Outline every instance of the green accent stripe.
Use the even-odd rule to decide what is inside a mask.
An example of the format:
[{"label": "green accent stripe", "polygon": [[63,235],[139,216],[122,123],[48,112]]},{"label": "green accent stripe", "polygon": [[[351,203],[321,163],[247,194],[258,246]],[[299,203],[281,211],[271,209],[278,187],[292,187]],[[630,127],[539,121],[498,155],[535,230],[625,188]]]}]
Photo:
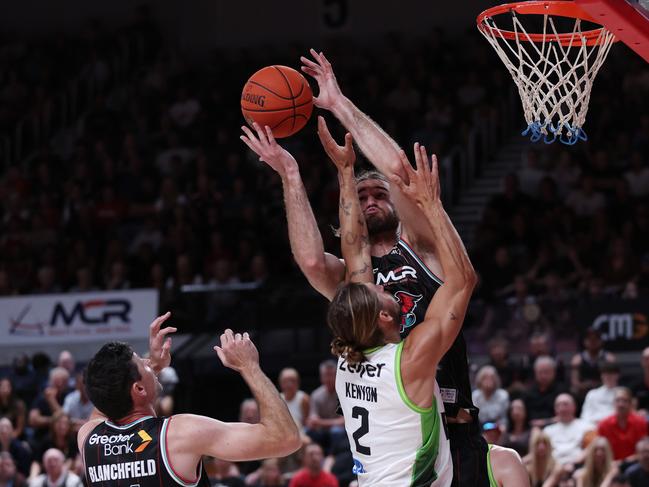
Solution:
[{"label": "green accent stripe", "polygon": [[363,354],[366,355],[368,355],[377,351],[384,347],[386,345],[380,345],[382,346],[378,346],[370,348],[363,350]]},{"label": "green accent stripe", "polygon": [[429,487],[438,477],[435,466],[439,451],[440,431],[440,417],[437,411],[436,402],[435,400],[433,410],[429,413],[421,415],[421,423],[423,444],[417,451],[413,468],[413,472],[410,487]]},{"label": "green accent stripe", "polygon": [[431,407],[427,408],[420,407],[413,403],[407,394],[403,385],[401,373],[401,357],[405,341],[401,341],[397,346],[395,357],[395,376],[398,390],[401,398],[408,407],[420,415],[422,446],[417,450],[414,463],[410,487],[429,487],[432,482],[436,480],[438,476],[435,470],[435,465],[439,451],[440,429],[440,416],[437,409],[437,402],[434,397]]},{"label": "green accent stripe", "polygon": [[419,414],[426,414],[436,409],[434,404],[429,408],[422,408],[413,403],[408,396],[403,385],[401,374],[401,357],[403,348],[405,341],[401,341],[397,346],[395,357],[395,376],[398,390],[401,398],[408,407]]},{"label": "green accent stripe", "polygon": [[499,487],[497,481],[496,481],[493,473],[490,454],[491,454],[491,448],[494,445],[490,444],[488,445],[487,460],[488,478],[490,487]]}]

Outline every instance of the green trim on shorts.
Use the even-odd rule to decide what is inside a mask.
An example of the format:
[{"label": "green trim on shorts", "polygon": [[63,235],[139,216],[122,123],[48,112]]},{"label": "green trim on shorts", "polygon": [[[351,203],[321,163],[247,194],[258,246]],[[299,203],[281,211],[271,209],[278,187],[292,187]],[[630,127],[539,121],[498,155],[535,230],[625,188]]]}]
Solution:
[{"label": "green trim on shorts", "polygon": [[499,486],[494,476],[491,463],[491,458],[490,454],[491,452],[492,444],[488,444],[487,461],[488,476],[489,482],[490,487],[499,487]]}]

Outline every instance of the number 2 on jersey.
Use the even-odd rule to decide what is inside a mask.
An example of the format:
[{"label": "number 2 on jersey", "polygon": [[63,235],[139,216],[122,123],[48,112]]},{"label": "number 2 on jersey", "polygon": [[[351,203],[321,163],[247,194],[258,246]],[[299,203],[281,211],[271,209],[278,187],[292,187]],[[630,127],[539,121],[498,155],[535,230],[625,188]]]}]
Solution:
[{"label": "number 2 on jersey", "polygon": [[362,407],[358,406],[354,406],[352,410],[352,418],[361,418],[361,424],[359,428],[354,432],[352,436],[355,443],[355,447],[357,452],[365,455],[371,455],[371,448],[360,444],[360,439],[369,432],[369,411]]}]

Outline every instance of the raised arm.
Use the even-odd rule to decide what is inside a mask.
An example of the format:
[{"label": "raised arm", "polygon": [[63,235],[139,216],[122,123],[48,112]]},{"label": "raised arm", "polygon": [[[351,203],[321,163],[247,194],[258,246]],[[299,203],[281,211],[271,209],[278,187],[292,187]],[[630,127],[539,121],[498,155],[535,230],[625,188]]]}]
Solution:
[{"label": "raised arm", "polygon": [[286,456],[297,450],[301,444],[299,431],[286,405],[273,384],[260,368],[258,352],[247,333],[235,334],[228,328],[221,337],[221,346],[214,347],[223,364],[239,372],[249,387],[259,406],[260,414],[260,422],[255,424],[241,423],[227,423],[203,416],[189,415],[179,415],[174,417],[169,427],[171,438],[169,442],[175,462],[195,468],[197,460],[203,455],[207,455],[230,461],[241,461]]},{"label": "raised arm", "polygon": [[311,49],[312,60],[302,56],[301,60],[303,64],[302,71],[311,76],[317,81],[319,89],[319,95],[313,99],[316,106],[331,111],[351,134],[359,147],[369,160],[382,172],[387,175],[392,174],[399,175],[407,182],[407,175],[401,166],[399,156],[400,146],[384,132],[379,126],[343,95],[337,81],[331,64],[322,52],[319,53]]},{"label": "raised arm", "polygon": [[[324,54],[311,49],[312,60],[305,57],[301,57],[303,71],[314,78],[318,82],[319,92],[314,101],[318,107],[331,111],[349,132],[363,153],[376,168],[388,177],[397,176],[407,184],[409,175],[404,169],[400,161],[401,148],[380,126],[364,113],[348,98],[344,96],[338,84],[331,64]],[[433,249],[433,237],[428,226],[418,224],[425,218],[420,208],[397,187],[391,193],[393,202],[402,224],[402,237],[415,247],[435,273],[444,277]]]},{"label": "raised arm", "polygon": [[436,365],[452,344],[460,331],[469,301],[477,280],[475,272],[460,238],[441,204],[436,156],[432,156],[432,171],[428,165],[428,160],[424,146],[419,148],[415,155],[417,170],[413,170],[403,152],[400,158],[404,171],[408,173],[408,183],[394,175],[391,181],[401,188],[402,192],[414,201],[427,218],[422,224],[430,227],[435,238],[434,243],[436,252],[445,275],[445,282],[435,294],[428,307],[423,321],[410,334],[406,339],[402,358],[402,372],[405,383],[410,383],[416,390],[418,384],[431,381]]},{"label": "raised arm", "polygon": [[358,196],[354,172],[355,155],[352,143],[352,136],[348,132],[345,136],[345,146],[339,146],[332,137],[325,122],[323,117],[318,117],[318,135],[325,150],[329,157],[338,169],[338,177],[340,189],[339,212],[341,245],[342,255],[346,265],[346,280],[354,282],[373,282],[373,274],[367,226],[362,213]]},{"label": "raised arm", "polygon": [[331,300],[339,283],[344,280],[345,266],[338,258],[325,252],[321,234],[319,230],[300,175],[297,163],[290,153],[277,144],[269,127],[261,128],[256,122],[253,126],[256,132],[256,136],[248,127],[241,127],[245,135],[241,135],[241,140],[265,162],[280,175],[282,181],[288,226],[289,239],[293,255],[298,265],[312,286],[326,298]]}]

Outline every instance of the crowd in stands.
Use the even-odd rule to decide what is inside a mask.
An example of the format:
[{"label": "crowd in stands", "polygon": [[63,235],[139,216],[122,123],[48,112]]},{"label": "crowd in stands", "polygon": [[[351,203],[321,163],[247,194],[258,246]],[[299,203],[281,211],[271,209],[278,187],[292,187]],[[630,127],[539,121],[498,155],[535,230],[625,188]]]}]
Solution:
[{"label": "crowd in stands", "polygon": [[476,296],[488,303],[479,332],[481,338],[502,332],[515,342],[536,331],[548,331],[558,338],[572,335],[574,328],[574,310],[578,305],[606,298],[632,299],[649,296],[649,249],[646,244],[649,234],[649,95],[649,70],[643,60],[622,48],[613,52],[594,84],[586,125],[589,141],[570,147],[559,144],[535,144],[523,151],[520,165],[505,177],[501,193],[492,197],[484,211],[472,247],[473,261],[479,271],[482,281]]},{"label": "crowd in stands", "polygon": [[[522,458],[528,470],[533,487],[642,487],[649,479],[649,347],[642,354],[639,375],[622,376],[615,356],[604,351],[598,334],[589,334],[584,341],[593,342],[565,366],[549,353],[548,336],[536,335],[530,341],[531,354],[523,361],[509,358],[504,340],[496,338],[489,345],[489,361],[479,369],[474,378],[473,401],[480,409],[479,419],[487,442],[513,448]],[[55,365],[40,353],[30,360],[24,357],[15,360],[13,366],[0,382],[0,487],[62,485],[64,475],[66,487],[80,487],[85,480],[76,442],[76,432],[90,415],[93,407],[85,393],[80,367],[68,351],[62,351]],[[301,389],[301,375],[295,368],[285,367],[277,376],[278,388],[302,434],[303,447],[290,457],[234,463],[207,457],[204,463],[213,487],[268,486],[301,487],[305,486],[344,487],[355,485],[354,463],[342,417],[337,413],[338,402],[335,390],[336,362],[328,359],[319,365],[320,386],[308,393]],[[179,380],[173,368],[166,368],[159,377],[165,389],[157,405],[159,415],[174,414],[173,387]],[[239,411],[239,421],[253,424],[259,421],[259,410],[255,399],[242,400]]]},{"label": "crowd in stands", "polygon": [[[194,65],[162,43],[154,23],[142,18],[128,27],[144,37],[148,58],[121,85],[109,87],[113,67],[106,60],[114,34],[92,30],[83,38],[33,44],[2,42],[0,68],[0,131],[9,130],[24,113],[37,109],[67,78],[79,71],[102,81],[73,137],[62,145],[41,147],[27,163],[8,166],[0,176],[0,296],[152,287],[159,290],[162,310],[175,308],[183,285],[209,284],[220,288],[242,283],[299,282],[287,239],[280,178],[253,157],[239,140],[242,118],[237,105],[243,83],[255,70],[269,64],[297,65],[306,45],[257,50],[216,50],[209,61]],[[495,337],[488,344],[489,363],[476,374],[474,396],[485,435],[490,442],[512,447],[525,459],[534,487],[635,487],[649,485],[649,442],[646,429],[649,410],[649,349],[642,354],[642,375],[621,383],[615,356],[605,350],[599,331],[591,328],[577,344],[572,304],[607,295],[632,299],[649,292],[649,216],[647,202],[649,194],[649,83],[646,68],[620,51],[624,75],[605,67],[596,81],[587,125],[591,141],[571,150],[560,145],[532,147],[522,155],[521,168],[506,177],[503,191],[489,202],[472,246],[472,257],[482,280],[475,299],[485,305],[474,338]],[[410,40],[393,35],[366,46],[332,43],[326,47],[344,92],[405,147],[417,140],[439,155],[457,145],[479,117],[501,109],[513,85],[477,33],[464,38],[471,48],[454,47],[441,31],[433,31],[424,39]],[[17,358],[8,376],[0,378],[0,487],[80,486],[83,474],[74,436],[92,408],[84,392],[83,379],[69,354],[62,354],[55,368],[44,354]],[[354,482],[352,459],[334,391],[335,362],[320,364],[320,387],[308,394],[300,388],[300,370],[283,369],[277,384],[302,433],[305,447],[289,458],[235,464],[212,458],[204,463],[214,486],[348,486]],[[309,125],[304,132],[283,142],[297,158],[327,249],[339,254],[339,244],[329,226],[336,223],[338,207],[336,175]],[[559,360],[553,345],[557,338],[570,338],[577,353],[568,364]],[[173,387],[179,378],[169,370],[166,393],[159,406],[162,414],[174,412]],[[240,421],[257,422],[259,413],[253,399],[241,404]],[[216,308],[227,308],[232,296],[221,292]],[[514,358],[509,352],[513,347],[525,355]]]}]

